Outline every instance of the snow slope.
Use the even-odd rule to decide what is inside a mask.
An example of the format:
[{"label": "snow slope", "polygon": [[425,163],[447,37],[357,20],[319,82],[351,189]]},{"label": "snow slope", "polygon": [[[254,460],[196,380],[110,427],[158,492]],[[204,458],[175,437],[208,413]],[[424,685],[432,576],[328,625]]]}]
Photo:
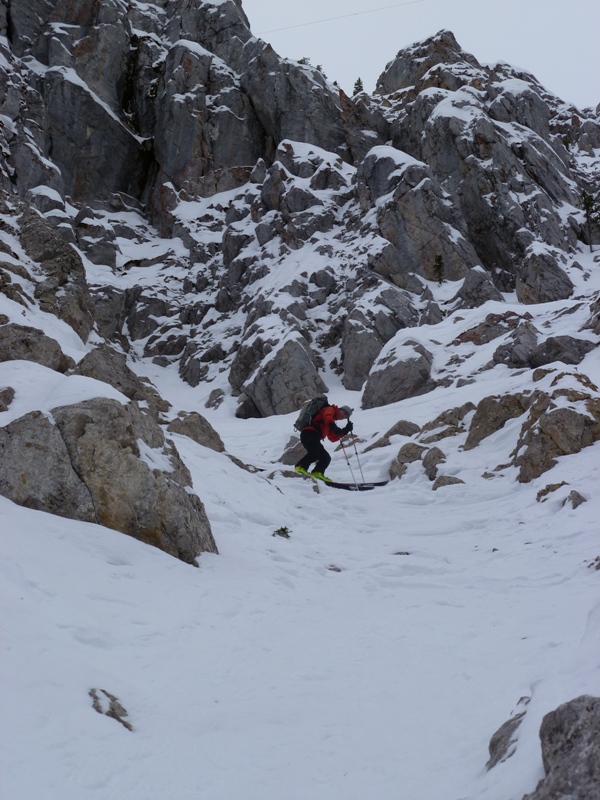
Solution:
[{"label": "snow slope", "polygon": [[[466,481],[434,492],[418,463],[401,480],[367,493],[342,492],[287,474],[277,462],[292,431],[293,415],[238,421],[230,396],[218,410],[206,411],[204,401],[217,382],[191,389],[172,371],[137,363],[177,409],[198,410],[219,430],[229,452],[262,471],[251,473],[183,436],[172,435],[194,478],[194,488],[205,504],[221,555],[202,554],[198,570],[117,532],[21,508],[0,496],[2,616],[2,773],[0,792],[3,800],[268,800],[398,800],[519,800],[544,775],[537,733],[544,714],[581,693],[600,694],[598,639],[600,635],[599,444],[560,460],[552,470],[529,484],[518,484],[513,466],[486,480],[481,474],[506,461],[521,423],[515,419],[472,451],[461,451],[465,436],[444,440],[445,471]],[[531,386],[530,374],[500,366],[480,374],[476,383],[433,393],[353,416],[360,452],[402,418],[423,425],[449,406]],[[95,394],[118,396],[107,384],[66,377],[23,362],[0,363],[0,384],[18,388],[14,403],[0,417],[0,426],[35,407],[46,409]],[[488,739],[530,697],[513,757],[486,773]],[[452,339],[484,318],[494,303],[410,332],[443,352]],[[391,446],[349,456],[353,475],[382,480],[405,437],[394,437]],[[551,334],[576,331],[586,318],[575,300],[561,303],[573,313],[562,317],[553,304],[526,309]],[[108,709],[107,692],[119,699],[132,730],[93,709],[92,689]],[[600,354],[597,348],[575,369],[600,386]],[[582,251],[588,296],[600,287],[597,263]],[[348,392],[328,374],[332,400],[358,406],[357,393]],[[342,453],[336,452],[329,474],[342,481],[352,477]],[[457,368],[466,377],[486,359],[480,351]],[[576,509],[564,501],[574,488],[588,500]],[[1,296],[1,311],[16,319],[17,306]],[[536,501],[540,489],[564,481],[568,484]],[[67,337],[56,324],[53,333],[67,351]],[[40,311],[35,323],[42,328],[49,318]],[[453,287],[443,286],[437,294],[452,296]],[[288,527],[290,539],[272,534]]]}]

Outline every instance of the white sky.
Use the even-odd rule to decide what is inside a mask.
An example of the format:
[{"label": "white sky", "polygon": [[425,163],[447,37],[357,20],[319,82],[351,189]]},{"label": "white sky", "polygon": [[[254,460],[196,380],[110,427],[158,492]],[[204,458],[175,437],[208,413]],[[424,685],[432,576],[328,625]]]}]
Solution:
[{"label": "white sky", "polygon": [[[417,0],[391,9],[400,0],[279,0],[242,0],[254,34],[269,42],[281,56],[296,59],[308,57],[314,66],[321,65],[328,78],[350,93],[358,76],[362,78],[366,91],[372,91],[379,75],[400,49],[435,33],[442,28],[451,30],[462,47],[484,63],[504,61],[532,72],[546,88],[580,108],[598,105],[600,101],[600,0],[543,0],[505,0],[501,3],[494,0]],[[318,20],[330,20],[317,24],[305,25]]]}]

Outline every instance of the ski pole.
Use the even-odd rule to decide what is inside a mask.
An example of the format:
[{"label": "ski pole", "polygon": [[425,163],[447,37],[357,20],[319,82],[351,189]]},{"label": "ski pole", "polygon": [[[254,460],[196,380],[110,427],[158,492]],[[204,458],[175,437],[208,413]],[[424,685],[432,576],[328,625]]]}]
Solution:
[{"label": "ski pole", "polygon": [[346,450],[343,443],[343,440],[341,440],[341,444],[347,464],[350,470],[352,477],[353,480],[358,490],[358,483],[355,476],[351,466],[350,463]]},{"label": "ski pole", "polygon": [[359,455],[357,450],[355,438],[353,436],[353,439],[352,439],[355,451],[357,458],[358,465],[360,470],[361,476],[363,482],[364,484],[365,480],[361,464],[360,463]]}]

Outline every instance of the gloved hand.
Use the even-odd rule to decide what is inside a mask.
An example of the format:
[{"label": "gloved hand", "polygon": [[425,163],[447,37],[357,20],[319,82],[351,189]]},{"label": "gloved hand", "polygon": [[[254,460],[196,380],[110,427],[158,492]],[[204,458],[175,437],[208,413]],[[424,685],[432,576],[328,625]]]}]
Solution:
[{"label": "gloved hand", "polygon": [[344,435],[347,435],[353,431],[353,425],[352,423],[349,419],[344,430]]}]

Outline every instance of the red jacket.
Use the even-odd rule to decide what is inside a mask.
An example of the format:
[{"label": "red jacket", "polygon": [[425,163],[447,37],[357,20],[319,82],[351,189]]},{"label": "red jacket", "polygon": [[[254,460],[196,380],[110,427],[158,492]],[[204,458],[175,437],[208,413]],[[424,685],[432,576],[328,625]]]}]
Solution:
[{"label": "red jacket", "polygon": [[321,440],[326,438],[333,443],[338,441],[346,434],[335,424],[337,420],[347,419],[344,413],[337,406],[336,405],[326,406],[322,409],[314,416],[311,424],[306,426],[305,430],[314,430],[318,432]]}]

